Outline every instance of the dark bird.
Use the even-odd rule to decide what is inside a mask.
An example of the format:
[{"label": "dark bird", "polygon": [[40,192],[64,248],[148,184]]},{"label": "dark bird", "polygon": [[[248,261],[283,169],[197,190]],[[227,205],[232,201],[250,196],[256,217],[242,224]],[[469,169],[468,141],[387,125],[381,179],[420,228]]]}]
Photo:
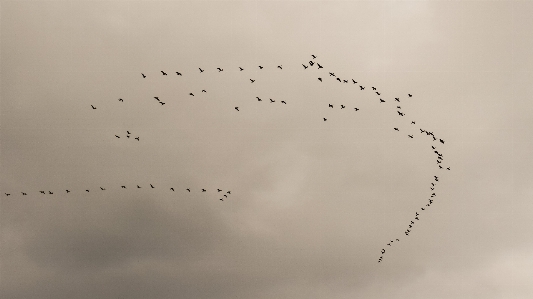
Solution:
[{"label": "dark bird", "polygon": [[433,183],[430,184],[433,186],[435,186],[435,184]]},{"label": "dark bird", "polygon": [[315,55],[311,55],[313,58],[314,59],[317,57]]},{"label": "dark bird", "polygon": [[164,102],[160,102],[161,105],[165,105],[165,103]]},{"label": "dark bird", "polygon": [[411,224],[414,224],[413,220],[412,222],[411,220]]},{"label": "dark bird", "polygon": [[394,128],[394,130],[399,131],[399,129],[398,128]]},{"label": "dark bird", "polygon": [[139,141],[139,137],[135,137],[137,138],[133,138]]},{"label": "dark bird", "polygon": [[399,239],[396,239],[396,241],[399,241]]},{"label": "dark bird", "polygon": [[359,111],[361,109],[357,108],[354,108],[355,111]]},{"label": "dark bird", "polygon": [[101,190],[105,191],[107,189],[100,187]]},{"label": "dark bird", "polygon": [[407,135],[411,138],[413,138],[413,136],[411,135]]},{"label": "dark bird", "polygon": [[221,192],[222,190],[221,189],[217,189],[217,192]]},{"label": "dark bird", "polygon": [[352,80],[353,84],[356,84],[357,82],[356,80],[355,82],[353,78]]},{"label": "dark bird", "polygon": [[341,105],[341,109],[344,109],[346,107],[343,105]]},{"label": "dark bird", "polygon": [[442,166],[440,165],[438,165],[440,170],[441,168],[442,170]]},{"label": "dark bird", "polygon": [[331,72],[329,72],[330,76],[334,76],[335,78],[335,74]]},{"label": "dark bird", "polygon": [[273,103],[276,101],[271,99],[270,98],[270,102]]},{"label": "dark bird", "polygon": [[84,191],[89,192],[89,190],[87,189]]},{"label": "dark bird", "polygon": [[91,105],[92,109],[97,109],[95,106]]},{"label": "dark bird", "polygon": [[397,109],[401,109],[401,106],[397,106]]},{"label": "dark bird", "polygon": [[240,71],[243,71],[243,68],[241,67],[239,67]]},{"label": "dark bird", "polygon": [[146,78],[146,77],[142,72],[141,75],[144,77],[142,78]]},{"label": "dark bird", "polygon": [[419,218],[417,217],[414,218],[417,220],[419,220]]},{"label": "dark bird", "polygon": [[223,201],[223,199],[221,198],[218,200]]},{"label": "dark bird", "polygon": [[122,186],[120,187],[126,189],[126,186]]},{"label": "dark bird", "polygon": [[418,212],[415,212],[415,215],[418,216],[419,215]]},{"label": "dark bird", "polygon": [[188,95],[195,96],[193,95],[195,94],[191,93]]},{"label": "dark bird", "polygon": [[407,95],[410,97],[412,97],[412,95],[410,94]]},{"label": "dark bird", "polygon": [[202,189],[202,192],[206,192],[206,189]]},{"label": "dark bird", "polygon": [[415,124],[415,121],[412,121],[411,124]]},{"label": "dark bird", "polygon": [[27,193],[22,192],[21,191],[22,195],[27,195]]},{"label": "dark bird", "polygon": [[141,188],[138,184],[137,187],[137,188]]},{"label": "dark bird", "polygon": [[422,211],[426,210],[424,209],[426,208],[421,208]]},{"label": "dark bird", "polygon": [[422,133],[425,131],[423,129],[419,129],[421,132]]},{"label": "dark bird", "polygon": [[239,111],[238,107],[235,107],[235,110]]},{"label": "dark bird", "polygon": [[155,188],[151,183],[150,186],[151,188]]},{"label": "dark bird", "polygon": [[450,170],[450,167],[447,167],[447,170]]},{"label": "dark bird", "polygon": [[281,103],[286,104],[286,102],[285,101],[281,101]]},{"label": "dark bird", "polygon": [[177,72],[175,73],[179,76],[181,76],[183,75],[179,72]]},{"label": "dark bird", "polygon": [[318,69],[324,68],[319,64],[317,62]]},{"label": "dark bird", "polygon": [[121,138],[117,135],[114,135],[118,138]]},{"label": "dark bird", "polygon": [[400,116],[404,116],[404,114],[402,112],[398,111],[397,111]]},{"label": "dark bird", "polygon": [[[68,190],[65,191],[68,193],[70,193],[70,191]],[[41,192],[43,192],[42,190]]]},{"label": "dark bird", "polygon": [[127,133],[127,134],[131,134],[128,130]]},{"label": "dark bird", "polygon": [[259,97],[255,97],[259,100],[257,101],[262,101]]},{"label": "dark bird", "polygon": [[263,67],[261,66],[257,66],[261,69],[263,69]]},{"label": "dark bird", "polygon": [[313,66],[314,64],[314,62],[313,61],[309,61],[310,66]]},{"label": "dark bird", "polygon": [[346,83],[348,83],[348,80],[344,80],[343,78],[343,82]]},{"label": "dark bird", "polygon": [[174,188],[171,187],[170,190],[175,191]]},{"label": "dark bird", "polygon": [[189,188],[185,189],[189,192],[191,192]]},{"label": "dark bird", "polygon": [[341,79],[339,78],[337,78],[337,82],[338,81],[342,83]]},{"label": "dark bird", "polygon": [[303,69],[307,69],[309,67],[303,64],[301,65],[305,68]]},{"label": "dark bird", "polygon": [[378,95],[380,95],[380,93],[378,92],[375,93]]},{"label": "dark bird", "polygon": [[333,105],[332,104],[328,104],[328,108],[329,107],[333,108]]},{"label": "dark bird", "polygon": [[207,90],[203,90],[201,91],[205,93],[206,91]]},{"label": "dark bird", "polygon": [[327,119],[325,118],[322,119],[325,121],[327,121]]},{"label": "dark bird", "polygon": [[164,75],[166,75],[168,74],[162,71],[160,72]]},{"label": "dark bird", "polygon": [[225,193],[230,194],[231,194],[231,191],[228,191]]},{"label": "dark bird", "polygon": [[199,67],[200,72],[204,72],[204,70],[203,70],[200,68]]},{"label": "dark bird", "polygon": [[436,179],[434,180],[438,182],[438,177],[436,176],[433,177]]},{"label": "dark bird", "polygon": [[280,66],[276,66],[280,69],[282,69],[282,68],[281,64]]},{"label": "dark bird", "polygon": [[6,193],[5,192],[6,196],[10,196],[12,194]]},{"label": "dark bird", "polygon": [[319,81],[322,82],[322,78],[318,78]]},{"label": "dark bird", "polygon": [[226,194],[222,195],[227,198],[227,195]]},{"label": "dark bird", "polygon": [[216,69],[220,72],[224,70],[220,68],[219,68]]},{"label": "dark bird", "polygon": [[391,246],[391,244],[389,243],[386,245]]},{"label": "dark bird", "polygon": [[380,98],[380,102],[382,103],[386,101]]},{"label": "dark bird", "polygon": [[121,99],[117,99],[121,102],[123,102],[123,99],[119,98]]},{"label": "dark bird", "polygon": [[250,78],[251,83],[254,83],[256,81],[251,79]]},{"label": "dark bird", "polygon": [[444,140],[440,139],[439,139],[442,144],[444,144]]},{"label": "dark bird", "polygon": [[432,149],[436,149],[433,145],[432,147],[431,145]]},{"label": "dark bird", "polygon": [[360,85],[360,90],[364,90],[365,87],[361,86]]},{"label": "dark bird", "polygon": [[376,88],[374,87],[371,88],[374,90],[376,90]]},{"label": "dark bird", "polygon": [[399,98],[395,98],[396,101],[399,102],[400,102]]},{"label": "dark bird", "polygon": [[[39,191],[40,193],[45,194],[45,191]],[[67,191],[68,191],[68,190],[67,189]]]},{"label": "dark bird", "polygon": [[161,100],[157,97],[154,97],[154,99],[158,100],[159,101]]}]

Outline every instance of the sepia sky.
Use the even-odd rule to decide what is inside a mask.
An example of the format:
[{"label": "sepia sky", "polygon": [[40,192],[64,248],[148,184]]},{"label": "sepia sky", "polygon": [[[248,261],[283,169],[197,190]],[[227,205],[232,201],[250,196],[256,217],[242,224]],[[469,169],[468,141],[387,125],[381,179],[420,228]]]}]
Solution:
[{"label": "sepia sky", "polygon": [[[1,1],[0,188],[0,297],[8,299],[117,298],[265,299],[276,298],[414,298],[531,298],[533,294],[533,140],[533,1],[444,1]],[[443,155],[443,165],[451,170],[439,169],[432,145]],[[403,233],[416,213],[421,213],[409,236]],[[434,141],[418,129],[430,131],[446,142]],[[217,188],[231,192],[223,202]],[[323,66],[303,68],[311,59]],[[328,72],[351,82],[338,83]],[[422,211],[434,191],[434,203]]]}]

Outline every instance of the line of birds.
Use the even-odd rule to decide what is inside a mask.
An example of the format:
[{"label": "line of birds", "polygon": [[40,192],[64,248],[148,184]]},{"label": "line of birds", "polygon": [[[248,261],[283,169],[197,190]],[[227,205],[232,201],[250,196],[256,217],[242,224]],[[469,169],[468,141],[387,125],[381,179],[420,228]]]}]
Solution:
[{"label": "line of birds", "polygon": [[[224,190],[217,188],[216,190],[217,194],[221,192],[222,196],[219,200],[223,202],[225,198],[226,200],[230,194],[231,196],[231,191],[229,190]],[[45,191],[41,190],[37,192],[40,194],[45,194],[52,195],[55,193],[52,191]],[[177,191],[176,190],[173,186],[168,189],[173,192]],[[99,186],[100,191],[106,191],[106,188]],[[122,185],[121,184],[120,189],[127,189],[126,185]],[[71,190],[67,189],[65,189],[65,193],[67,194],[72,192]],[[156,188],[153,184],[149,184],[149,185],[151,189],[155,189]],[[24,196],[28,195],[28,192],[19,192]],[[203,188],[200,191],[203,193],[207,192],[207,189]],[[191,188],[185,188],[184,191],[191,192]],[[139,189],[143,188],[139,185],[136,185],[135,189]],[[7,196],[11,196],[13,194],[9,193],[3,193]],[[85,192],[88,193],[90,192],[90,189],[86,189]]]},{"label": "line of birds", "polygon": [[[131,133],[128,131],[125,132],[127,133],[126,138],[130,139],[129,138],[131,137]],[[140,137],[138,136],[134,138],[135,140],[140,141]],[[119,135],[115,135],[116,138],[120,139],[121,137]]]}]

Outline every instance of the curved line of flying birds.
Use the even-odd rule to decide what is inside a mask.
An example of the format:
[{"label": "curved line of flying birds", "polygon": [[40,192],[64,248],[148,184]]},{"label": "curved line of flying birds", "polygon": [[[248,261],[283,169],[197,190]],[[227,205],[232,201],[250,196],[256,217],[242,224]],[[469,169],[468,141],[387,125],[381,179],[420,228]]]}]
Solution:
[{"label": "curved line of flying birds", "polygon": [[[374,85],[369,88],[361,83],[352,78],[342,78],[338,76],[333,72],[328,72],[317,78],[317,82],[322,83],[329,80],[343,84],[350,84],[355,87],[358,92],[372,92],[376,97],[376,103],[381,104],[389,102],[393,104],[399,117],[404,117],[407,115],[402,109],[400,97],[396,97],[386,98]],[[439,181],[439,176],[434,175],[430,184],[431,195],[429,195],[428,202],[417,211],[404,232],[405,236],[409,236],[414,226],[420,219],[421,214],[429,208],[435,201],[436,194],[435,191],[436,185]],[[443,166],[443,154],[438,151],[436,145],[431,145],[431,149],[436,156],[436,164],[439,170],[451,170],[450,167]],[[428,137],[439,146],[446,142],[442,139],[436,137],[434,133],[426,129],[418,128],[423,137]],[[316,55],[311,55],[312,59],[305,63],[301,64],[305,70],[315,67],[319,70],[324,68],[321,64],[315,61]],[[327,109],[334,109],[339,106],[341,110],[350,110],[358,112],[360,108],[342,104],[336,104],[328,103]],[[393,238],[383,247],[390,246],[395,242],[399,242],[401,238]],[[414,139],[416,134],[411,132],[412,126],[407,131],[411,134],[406,134],[407,138]],[[386,249],[382,247],[378,262],[382,262]],[[154,97],[161,106],[166,104],[156,96]],[[283,70],[283,65],[279,65],[272,67],[275,69]],[[276,103],[276,100],[270,98],[264,102]],[[224,68],[215,68],[217,73],[223,72]],[[175,71],[176,76],[183,76],[183,72]],[[246,70],[240,66],[235,70],[241,72]],[[259,65],[255,70],[264,70],[264,66]],[[393,127],[393,131],[400,132],[400,127]],[[198,68],[199,73],[204,73],[206,69]],[[257,79],[249,78],[250,83],[255,83]],[[256,96],[257,102],[263,102],[262,98]],[[168,76],[167,72],[161,71],[162,76]],[[277,103],[287,104],[286,100],[282,100]],[[409,125],[416,125],[416,121],[412,120]],[[234,106],[235,111],[241,111],[238,106]],[[145,74],[141,72],[142,78],[148,78]],[[127,130],[127,138],[130,138],[130,132]],[[228,196],[224,194],[224,198],[220,198],[221,202]],[[411,98],[414,96],[409,93],[407,99]],[[202,89],[200,93],[206,93],[206,89]],[[189,92],[189,96],[195,96],[193,92]],[[324,122],[328,121],[327,117],[323,117]],[[118,102],[125,102],[121,97]],[[98,109],[93,105],[91,105],[92,109]],[[203,188],[201,192],[207,192]],[[119,134],[114,137],[120,138]],[[218,193],[223,190],[217,189]],[[100,187],[101,191],[106,189]],[[44,190],[39,192],[45,194]],[[28,194],[21,192],[24,196]],[[139,141],[139,137],[134,138]],[[175,191],[171,187],[170,191]],[[187,191],[192,192],[187,187]],[[50,190],[48,194],[53,194]],[[71,191],[66,190],[67,194]],[[126,188],[124,185],[120,188]],[[229,190],[226,194],[230,194]],[[7,196],[11,195],[6,193]],[[89,190],[84,191],[89,192]]]}]

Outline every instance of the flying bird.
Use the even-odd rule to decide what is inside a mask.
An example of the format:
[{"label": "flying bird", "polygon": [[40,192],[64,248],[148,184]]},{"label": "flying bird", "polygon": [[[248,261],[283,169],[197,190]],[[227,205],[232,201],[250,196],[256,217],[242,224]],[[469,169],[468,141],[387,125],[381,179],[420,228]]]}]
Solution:
[{"label": "flying bird", "polygon": [[201,91],[205,93],[206,91],[207,90],[203,90]]},{"label": "flying bird", "polygon": [[202,189],[202,192],[206,192],[206,189]]},{"label": "flying bird", "polygon": [[394,128],[394,130],[399,131],[399,129],[398,128]]},{"label": "flying bird", "polygon": [[356,80],[355,82],[353,78],[352,80],[353,84],[356,84],[357,82]]},{"label": "flying bird", "polygon": [[157,97],[154,97],[154,100],[155,98],[158,102],[159,101],[161,100]]},{"label": "flying bird", "polygon": [[175,191],[174,188],[171,187],[170,190]]},{"label": "flying bird", "polygon": [[195,94],[191,93],[188,95],[195,96],[193,95]]},{"label": "flying bird", "polygon": [[380,102],[382,103],[386,101],[380,98]]},{"label": "flying bird", "polygon": [[263,100],[258,97],[255,97],[259,100],[257,101],[261,101]]},{"label": "flying bird", "polygon": [[138,184],[137,187],[137,188],[141,188]]},{"label": "flying bird", "polygon": [[317,57],[315,55],[311,55],[313,58],[314,59]]},{"label": "flying bird", "polygon": [[317,62],[318,69],[324,68],[319,64]]},{"label": "flying bird", "polygon": [[322,78],[318,78],[319,81],[322,82]]},{"label": "flying bird", "polygon": [[160,72],[164,75],[166,75],[168,74],[162,71]]},{"label": "flying bird", "polygon": [[137,138],[133,138],[139,141],[139,137],[135,137]]},{"label": "flying bird", "polygon": [[121,188],[126,189],[126,186],[121,186]]},{"label": "flying bird", "polygon": [[[68,193],[70,193],[70,191],[68,190],[65,191]],[[40,191],[43,192],[45,191]]]},{"label": "flying bird", "polygon": [[221,189],[217,189],[217,192],[221,192],[222,190]]},{"label": "flying bird", "polygon": [[280,68],[278,69],[282,69],[282,66],[280,65],[276,67]]},{"label": "flying bird", "polygon": [[228,191],[225,193],[230,194],[231,194],[231,191]]},{"label": "flying bird", "polygon": [[310,66],[313,66],[314,64],[314,62],[313,61],[309,61]]},{"label": "flying bird", "polygon": [[22,192],[21,191],[22,195],[27,195],[27,193]]},{"label": "flying bird", "polygon": [[281,103],[286,104],[286,102],[285,101],[281,101]]},{"label": "flying bird", "polygon": [[95,106],[91,105],[92,109],[97,109]]},{"label": "flying bird", "polygon": [[360,90],[364,90],[365,87],[361,86],[360,85]]},{"label": "flying bird", "polygon": [[165,105],[165,103],[164,102],[160,102],[161,105]]},{"label": "flying bird", "polygon": [[105,191],[107,189],[100,187],[101,190]]},{"label": "flying bird", "polygon": [[440,139],[439,139],[442,144],[444,144],[444,140]]},{"label": "flying bird", "polygon": [[155,188],[151,183],[150,186],[151,188]]},{"label": "flying bird", "polygon": [[329,107],[333,108],[333,105],[332,104],[328,104],[329,106]]},{"label": "flying bird", "polygon": [[256,81],[251,79],[250,78],[251,83],[254,83]]},{"label": "flying bird", "polygon": [[410,97],[412,97],[412,95],[410,94],[407,95]]},{"label": "flying bird", "polygon": [[331,72],[329,72],[330,76],[334,76],[335,78],[335,74]]},{"label": "flying bird", "polygon": [[223,71],[223,69],[219,68],[217,68],[219,72]]},{"label": "flying bird", "polygon": [[341,105],[341,109],[344,109],[346,107],[343,105]]},{"label": "flying bird", "polygon": [[117,135],[114,135],[118,138],[121,138]]},{"label": "flying bird", "polygon": [[380,95],[380,93],[378,92],[375,93],[378,95]]},{"label": "flying bird", "polygon": [[340,78],[339,78],[337,78],[337,82],[338,80],[341,84],[342,82]]},{"label": "flying bird", "polygon": [[395,98],[396,101],[399,102],[400,102],[399,98]]},{"label": "flying bird", "polygon": [[357,108],[354,108],[355,111],[359,111],[361,109]]},{"label": "flying bird", "polygon": [[270,102],[273,103],[276,101],[274,99],[273,101],[270,97]]},{"label": "flying bird", "polygon": [[376,90],[376,88],[374,87],[371,88],[374,90]]},{"label": "flying bird", "polygon": [[123,99],[119,98],[121,99],[117,99],[121,102],[123,102]]},{"label": "flying bird", "polygon": [[239,111],[238,107],[235,107],[235,110]]},{"label": "flying bird", "polygon": [[199,67],[200,72],[204,72],[204,70],[203,70],[200,68]]},{"label": "flying bird", "polygon": [[263,67],[261,66],[257,66],[261,69],[263,69]]},{"label": "flying bird", "polygon": [[325,118],[322,119],[325,121],[327,121],[327,119]]},{"label": "flying bird", "polygon": [[87,189],[84,191],[89,192],[89,190]]},{"label": "flying bird", "polygon": [[402,112],[398,111],[397,111],[400,116],[404,116],[404,114]]},{"label": "flying bird", "polygon": [[411,138],[413,138],[413,136],[411,135],[407,135]]},{"label": "flying bird", "polygon": [[141,75],[144,77],[142,78],[146,78],[146,74],[145,76],[142,72]]},{"label": "flying bird", "polygon": [[189,188],[185,189],[189,192],[191,192]]},{"label": "flying bird", "polygon": [[303,64],[301,65],[305,68],[303,69],[307,69],[309,67]]},{"label": "flying bird", "polygon": [[241,67],[239,67],[240,71],[243,71],[243,68]]},{"label": "flying bird", "polygon": [[181,76],[183,75],[179,72],[177,72],[175,73],[179,76]]}]

